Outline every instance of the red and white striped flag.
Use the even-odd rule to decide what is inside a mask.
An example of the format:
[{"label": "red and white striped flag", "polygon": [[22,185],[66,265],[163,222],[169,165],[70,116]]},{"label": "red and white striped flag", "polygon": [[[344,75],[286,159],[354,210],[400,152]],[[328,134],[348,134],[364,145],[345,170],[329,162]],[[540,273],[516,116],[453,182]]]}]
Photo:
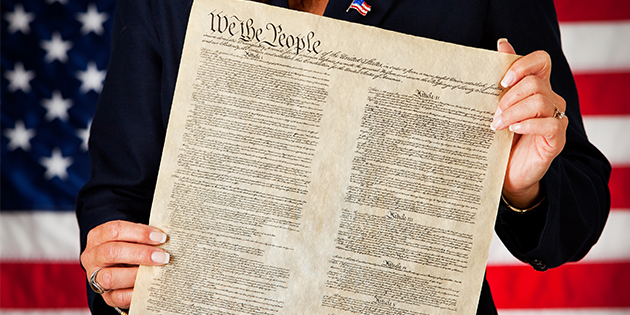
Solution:
[{"label": "red and white striped flag", "polygon": [[630,0],[555,0],[561,31],[564,50],[575,77],[585,126],[589,140],[606,155],[613,167],[610,182],[612,210],[603,233],[599,241],[582,261],[565,265],[543,273],[535,271],[529,266],[521,263],[511,256],[496,237],[491,249],[487,277],[497,306],[501,315],[566,315],[570,314],[591,315],[611,315],[630,314],[630,92]]},{"label": "red and white striped flag", "polygon": [[[109,41],[113,4],[112,0],[89,2],[74,0],[2,0],[2,7],[2,149],[2,207],[0,213],[0,314],[12,315],[41,314],[87,314],[85,276],[79,264],[79,235],[72,205],[77,190],[85,180],[88,172],[84,142],[104,72],[107,47],[100,46]],[[630,314],[630,98],[626,89],[630,86],[630,0],[556,0],[565,52],[575,75],[586,129],[590,139],[611,161],[613,168],[610,184],[613,208],[602,238],[584,260],[541,273],[515,260],[498,241],[493,243],[487,275],[500,315],[563,315],[567,314],[610,315]],[[39,180],[29,180],[30,174],[39,174]],[[59,75],[68,75],[67,79],[59,80]],[[25,205],[11,200],[26,200]],[[83,51],[92,47],[94,52]]]},{"label": "red and white striped flag", "polygon": [[2,34],[1,82],[2,92],[1,162],[0,255],[0,314],[88,314],[86,296],[85,274],[79,264],[79,233],[73,209],[77,192],[89,177],[89,161],[87,151],[88,132],[108,62],[115,0],[2,0]]},{"label": "red and white striped flag", "polygon": [[371,11],[371,6],[367,4],[364,0],[353,0],[352,2],[346,11],[347,13],[351,8],[357,10],[361,15],[366,16],[369,11]]}]

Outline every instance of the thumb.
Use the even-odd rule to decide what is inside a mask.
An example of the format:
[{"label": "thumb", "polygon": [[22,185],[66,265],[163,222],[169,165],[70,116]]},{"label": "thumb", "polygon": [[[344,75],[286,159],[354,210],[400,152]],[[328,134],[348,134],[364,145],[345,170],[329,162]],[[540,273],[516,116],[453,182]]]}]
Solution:
[{"label": "thumb", "polygon": [[500,38],[497,42],[497,51],[500,52],[512,54],[516,54],[515,50],[514,49],[511,44],[510,44],[506,38]]}]

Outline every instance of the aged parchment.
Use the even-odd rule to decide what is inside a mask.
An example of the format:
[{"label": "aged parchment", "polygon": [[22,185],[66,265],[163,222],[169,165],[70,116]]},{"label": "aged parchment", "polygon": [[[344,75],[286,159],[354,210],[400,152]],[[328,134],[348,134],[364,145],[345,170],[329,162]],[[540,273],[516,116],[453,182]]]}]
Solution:
[{"label": "aged parchment", "polygon": [[419,38],[255,3],[229,0],[195,0],[190,17],[150,222],[170,235],[164,247],[171,255],[171,262],[163,267],[141,267],[136,281],[130,314],[475,314],[512,137],[508,131],[492,132],[489,126],[501,92],[497,82],[517,57]]}]

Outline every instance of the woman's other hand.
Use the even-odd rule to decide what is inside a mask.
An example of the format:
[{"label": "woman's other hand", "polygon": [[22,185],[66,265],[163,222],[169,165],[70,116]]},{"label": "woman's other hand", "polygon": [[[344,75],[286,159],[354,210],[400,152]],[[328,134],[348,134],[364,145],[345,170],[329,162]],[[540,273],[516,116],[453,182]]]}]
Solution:
[{"label": "woman's other hand", "polygon": [[[563,98],[553,91],[550,84],[551,60],[548,54],[543,51],[536,51],[517,60],[510,68],[501,81],[502,86],[509,89],[503,96],[500,101],[491,126],[495,131],[508,128],[515,133],[503,187],[503,195],[517,208],[527,208],[541,199],[539,182],[547,171],[552,161],[562,150],[566,141],[566,131],[569,119],[562,114],[566,109],[566,103]],[[498,52],[515,53],[513,47],[504,39],[500,39],[497,44]]]},{"label": "woman's other hand", "polygon": [[86,248],[81,256],[81,262],[87,274],[88,281],[94,272],[98,270],[95,280],[105,292],[101,294],[107,304],[113,307],[128,308],[131,302],[132,292],[139,265],[162,265],[168,263],[170,255],[160,248],[154,247],[165,242],[167,238],[166,234],[156,228],[141,224],[124,221],[111,221],[100,225],[91,230],[88,235]]}]

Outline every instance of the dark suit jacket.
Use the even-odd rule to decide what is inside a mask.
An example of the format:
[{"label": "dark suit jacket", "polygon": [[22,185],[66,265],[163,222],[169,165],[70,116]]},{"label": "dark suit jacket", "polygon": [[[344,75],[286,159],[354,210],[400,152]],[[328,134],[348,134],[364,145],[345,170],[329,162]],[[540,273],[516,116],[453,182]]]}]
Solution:
[{"label": "dark suit jacket", "polygon": [[[324,15],[331,17],[454,43],[495,50],[497,38],[506,37],[520,55],[524,55],[537,50],[545,50],[551,55],[554,69],[551,78],[553,89],[567,100],[567,115],[570,121],[565,149],[555,160],[542,181],[546,202],[535,211],[519,215],[502,205],[499,210],[495,231],[514,256],[541,271],[567,262],[581,259],[598,239],[606,220],[610,204],[607,183],[610,171],[609,163],[588,141],[585,135],[579,110],[577,94],[569,67],[561,50],[559,29],[552,0],[367,0],[373,9],[364,17],[353,10],[346,12],[351,0],[331,0]],[[91,178],[78,195],[77,214],[81,230],[81,245],[84,250],[88,230],[107,221],[119,219],[147,223],[162,150],[187,22],[192,0],[123,0],[118,2],[115,17],[111,60],[98,107],[92,125],[89,145],[92,165]],[[484,281],[478,314],[497,314],[488,284]],[[88,288],[89,304],[95,314],[117,314]],[[269,4],[287,6],[286,0],[272,0]],[[371,40],[356,36],[354,40]]]}]

